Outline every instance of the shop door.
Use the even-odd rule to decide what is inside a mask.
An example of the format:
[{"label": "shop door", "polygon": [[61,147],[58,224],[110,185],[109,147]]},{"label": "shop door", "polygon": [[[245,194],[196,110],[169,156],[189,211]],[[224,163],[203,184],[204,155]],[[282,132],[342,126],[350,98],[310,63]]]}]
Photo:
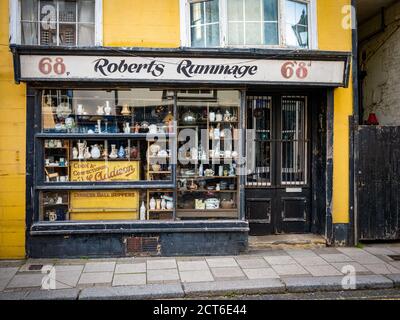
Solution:
[{"label": "shop door", "polygon": [[246,139],[247,143],[246,150],[247,167],[246,188],[246,216],[250,225],[250,235],[261,235],[291,233],[306,233],[310,231],[310,215],[309,160],[309,133],[307,121],[307,97],[303,96],[247,96],[247,128],[253,130],[247,130]]}]

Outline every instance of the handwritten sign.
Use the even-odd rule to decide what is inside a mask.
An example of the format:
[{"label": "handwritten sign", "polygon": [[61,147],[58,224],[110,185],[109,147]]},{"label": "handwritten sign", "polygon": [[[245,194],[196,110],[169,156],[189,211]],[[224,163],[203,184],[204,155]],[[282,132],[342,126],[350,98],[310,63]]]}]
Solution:
[{"label": "handwritten sign", "polygon": [[89,182],[112,181],[134,181],[139,179],[139,161],[87,161],[82,162],[78,161],[71,161],[71,181],[78,182]]}]

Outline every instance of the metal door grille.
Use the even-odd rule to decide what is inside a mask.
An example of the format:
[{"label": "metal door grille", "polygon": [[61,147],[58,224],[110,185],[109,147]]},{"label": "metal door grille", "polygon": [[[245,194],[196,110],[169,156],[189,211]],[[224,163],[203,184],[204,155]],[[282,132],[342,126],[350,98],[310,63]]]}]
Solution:
[{"label": "metal door grille", "polygon": [[307,137],[306,106],[306,98],[302,97],[284,96],[281,101],[281,125],[280,140],[276,141],[280,144],[280,151],[281,161],[280,165],[281,173],[281,184],[285,186],[296,185],[303,185],[307,184],[307,146],[308,142]]},{"label": "metal door grille", "polygon": [[273,98],[270,96],[247,96],[247,119],[246,146],[247,171],[246,182],[246,187],[266,187],[279,186],[286,187],[307,185],[307,167],[308,163],[307,152],[309,142],[307,132],[307,98],[302,96],[282,96],[278,105],[272,104]]},{"label": "metal door grille", "polygon": [[272,129],[272,98],[267,96],[248,96],[247,99],[247,143],[246,148],[247,168],[246,185],[253,187],[265,187],[271,185],[271,178],[272,132],[271,127]]}]

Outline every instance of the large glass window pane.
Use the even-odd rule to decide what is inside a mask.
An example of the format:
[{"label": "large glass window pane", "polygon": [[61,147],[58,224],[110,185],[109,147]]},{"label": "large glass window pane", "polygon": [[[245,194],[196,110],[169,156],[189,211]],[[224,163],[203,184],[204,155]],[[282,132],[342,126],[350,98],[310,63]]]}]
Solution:
[{"label": "large glass window pane", "polygon": [[168,189],[144,190],[132,190],[128,189],[112,190],[92,190],[88,189],[83,191],[67,191],[43,192],[39,193],[39,220],[50,222],[71,221],[120,220],[172,220],[175,205],[173,197],[173,191]]},{"label": "large glass window pane", "polygon": [[37,45],[38,43],[38,37],[37,30],[38,32],[37,25],[39,25],[35,22],[22,22],[21,36],[21,40],[23,44],[30,45]]},{"label": "large glass window pane", "polygon": [[262,39],[262,33],[263,31],[261,22],[246,22],[245,29],[246,27],[246,45],[258,45],[263,44]]},{"label": "large glass window pane", "polygon": [[211,0],[213,1],[198,2],[190,4],[190,17],[191,21],[190,25],[191,39],[191,47],[206,47],[219,46],[220,42],[219,33],[219,11],[218,0]]},{"label": "large glass window pane", "polygon": [[227,2],[228,10],[228,45],[274,45],[279,44],[278,37],[278,0],[236,0]]},{"label": "large glass window pane", "polygon": [[94,24],[81,24],[81,22],[78,26],[78,45],[81,46],[89,46],[93,44],[94,42]]},{"label": "large glass window pane", "polygon": [[262,19],[261,1],[259,0],[245,0],[245,20],[250,22],[251,21],[255,22],[257,21],[261,21]]},{"label": "large glass window pane", "polygon": [[239,200],[238,183],[238,166],[240,138],[239,130],[240,126],[240,92],[235,90],[181,90],[177,92],[178,110],[178,125],[177,147],[178,162],[177,166],[178,186],[177,210],[176,214],[179,219],[195,219],[218,218],[223,219],[230,218],[234,219],[238,217]]},{"label": "large glass window pane", "polygon": [[307,4],[300,2],[290,0],[286,0],[285,10],[286,16],[286,41],[287,45],[291,46],[302,47],[308,47],[309,40],[308,39],[308,8]]},{"label": "large glass window pane", "polygon": [[76,135],[80,138],[62,139],[53,138],[44,140],[44,177],[46,182],[53,183],[73,181],[78,182],[100,182],[146,180],[167,181],[172,181],[172,168],[171,164],[172,152],[170,137],[174,130],[173,100],[174,94],[166,90],[132,89],[128,90],[44,90],[42,97],[42,131],[51,135],[60,133]]}]

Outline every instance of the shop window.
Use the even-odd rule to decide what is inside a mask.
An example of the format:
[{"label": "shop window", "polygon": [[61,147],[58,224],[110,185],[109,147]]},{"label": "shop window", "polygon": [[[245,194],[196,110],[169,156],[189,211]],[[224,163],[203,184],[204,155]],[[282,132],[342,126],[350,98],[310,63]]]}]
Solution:
[{"label": "shop window", "polygon": [[[187,31],[182,30],[183,44],[193,47],[247,47],[270,46],[310,48],[310,33],[315,28],[310,28],[310,12],[315,13],[315,5],[314,0],[206,0],[183,0],[182,5],[186,5],[186,18],[182,21],[188,21]],[[316,47],[315,43],[311,44]]]},{"label": "shop window", "polygon": [[[100,7],[95,4],[100,0],[32,0],[28,1],[19,1],[19,22],[19,43],[27,45],[60,46],[93,46],[96,42],[95,35],[96,23],[96,18],[100,13],[98,11]],[[12,35],[12,41],[16,39],[16,35]]]},{"label": "shop window", "polygon": [[237,219],[239,215],[239,183],[240,109],[241,93],[237,90],[188,89],[184,90],[173,90],[136,88],[134,89],[100,90],[71,89],[55,90],[45,89],[41,91],[40,117],[35,136],[35,157],[36,167],[35,178],[39,220],[49,222],[87,220],[162,220],[185,219]]}]

